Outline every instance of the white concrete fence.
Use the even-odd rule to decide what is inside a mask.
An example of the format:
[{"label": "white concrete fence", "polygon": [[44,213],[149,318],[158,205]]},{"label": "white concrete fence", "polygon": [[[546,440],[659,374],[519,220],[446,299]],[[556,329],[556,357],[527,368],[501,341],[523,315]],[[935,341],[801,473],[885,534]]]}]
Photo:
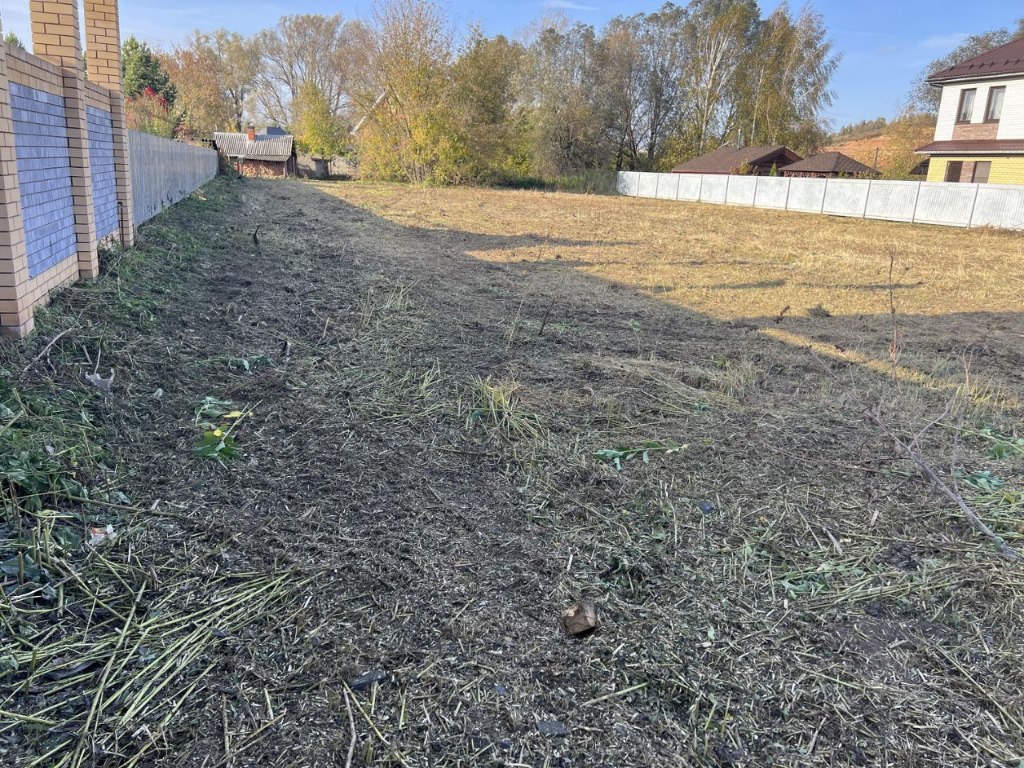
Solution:
[{"label": "white concrete fence", "polygon": [[1024,186],[896,181],[885,180],[793,178],[702,174],[620,172],[617,176],[617,192],[629,196],[741,206],[839,216],[963,227],[990,227],[1024,230]]}]

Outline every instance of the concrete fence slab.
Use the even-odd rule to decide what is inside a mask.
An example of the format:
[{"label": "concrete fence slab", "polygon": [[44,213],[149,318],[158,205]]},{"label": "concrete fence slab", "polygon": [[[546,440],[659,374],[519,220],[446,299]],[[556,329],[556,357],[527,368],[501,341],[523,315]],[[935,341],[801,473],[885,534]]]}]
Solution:
[{"label": "concrete fence slab", "polygon": [[828,214],[849,217],[864,217],[871,181],[851,179],[830,179],[826,188],[822,212]]},{"label": "concrete fence slab", "polygon": [[678,184],[677,199],[694,202],[699,201],[701,196],[702,176],[694,174],[674,174],[680,177]]},{"label": "concrete fence slab", "polygon": [[986,226],[1013,229],[1024,228],[1024,187],[1015,187],[999,185],[980,185],[974,209],[974,215],[970,227]]},{"label": "concrete fence slab", "polygon": [[653,198],[657,196],[657,190],[659,174],[639,173],[638,196],[640,197]]},{"label": "concrete fence slab", "polygon": [[701,202],[717,204],[725,204],[727,199],[727,188],[731,177],[723,175],[702,175],[700,198]]},{"label": "concrete fence slab", "polygon": [[803,212],[963,227],[989,226],[1024,231],[1024,186],[960,184],[857,179],[823,179],[731,176],[711,174],[654,174],[625,172],[619,174],[617,185],[621,194],[636,194],[640,196]]},{"label": "concrete fence slab", "polygon": [[661,199],[676,200],[678,192],[679,174],[666,173],[662,174],[658,174],[658,183],[656,196]]},{"label": "concrete fence slab", "polygon": [[922,183],[919,194],[914,221],[921,223],[940,224],[965,227],[970,226],[979,184],[940,183]]},{"label": "concrete fence slab", "polygon": [[778,177],[757,177],[756,197],[753,204],[757,207],[771,209],[783,209],[787,207],[791,179]]},{"label": "concrete fence slab", "polygon": [[617,174],[617,190],[619,194],[629,196],[637,196],[639,185],[640,173],[636,172],[621,172]]},{"label": "concrete fence slab", "polygon": [[824,204],[824,200],[826,185],[826,180],[809,178],[792,178],[789,193],[789,202],[786,210],[805,212],[820,213]]},{"label": "concrete fence slab", "polygon": [[873,180],[870,186],[865,214],[867,218],[905,222],[913,222],[916,207],[920,182]]},{"label": "concrete fence slab", "polygon": [[755,176],[729,176],[726,204],[735,205],[750,207],[754,205],[757,186],[759,179]]}]

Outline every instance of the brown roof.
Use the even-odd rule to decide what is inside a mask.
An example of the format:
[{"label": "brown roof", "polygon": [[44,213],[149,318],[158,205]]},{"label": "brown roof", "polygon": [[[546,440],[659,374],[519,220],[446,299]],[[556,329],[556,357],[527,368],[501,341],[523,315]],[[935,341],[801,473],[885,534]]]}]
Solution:
[{"label": "brown roof", "polygon": [[264,134],[256,135],[255,140],[250,142],[246,133],[230,133],[214,132],[214,146],[226,156],[254,160],[285,161],[290,158],[293,148],[293,135],[268,135]]},{"label": "brown roof", "polygon": [[763,165],[778,161],[778,167],[784,167],[802,158],[784,146],[756,146],[739,148],[727,145],[718,148],[709,153],[692,159],[672,169],[674,173],[711,173],[732,174],[744,166]]},{"label": "brown roof", "polygon": [[812,173],[858,175],[878,175],[878,171],[840,152],[832,151],[814,155],[785,167],[782,173]]},{"label": "brown roof", "polygon": [[975,79],[1004,75],[1024,74],[1024,37],[986,52],[980,55],[933,74],[928,78],[928,82],[934,84],[956,80]]},{"label": "brown roof", "polygon": [[923,154],[971,154],[975,153],[992,154],[1024,154],[1024,140],[1005,139],[1007,140],[971,140],[937,141],[918,148],[915,152]]}]

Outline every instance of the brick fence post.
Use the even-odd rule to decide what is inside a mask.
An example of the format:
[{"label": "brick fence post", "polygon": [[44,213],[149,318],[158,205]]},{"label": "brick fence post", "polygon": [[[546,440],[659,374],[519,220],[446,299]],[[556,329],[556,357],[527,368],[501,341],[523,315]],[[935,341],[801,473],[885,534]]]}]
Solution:
[{"label": "brick fence post", "polygon": [[34,54],[63,68],[63,90],[71,167],[70,171],[80,278],[97,278],[99,271],[97,242],[89,157],[88,127],[78,8],[77,0],[31,0],[30,7]]},{"label": "brick fence post", "polygon": [[88,80],[110,90],[110,109],[113,131],[117,196],[120,212],[121,231],[125,247],[131,246],[134,241],[134,218],[128,140],[123,97],[122,54],[121,49],[118,0],[84,0],[84,16],[86,35],[86,51]]},{"label": "brick fence post", "polygon": [[15,140],[10,99],[6,44],[0,42],[0,333],[18,338],[28,335],[34,327],[32,309],[26,298],[29,274],[20,195],[20,186],[15,153]]}]

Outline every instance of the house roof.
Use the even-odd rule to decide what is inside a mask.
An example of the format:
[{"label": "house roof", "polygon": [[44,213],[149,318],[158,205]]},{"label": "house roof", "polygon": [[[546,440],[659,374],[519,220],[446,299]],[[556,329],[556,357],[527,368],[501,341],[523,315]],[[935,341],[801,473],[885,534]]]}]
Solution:
[{"label": "house roof", "polygon": [[928,79],[928,83],[937,84],[958,80],[969,80],[1008,75],[1024,74],[1024,38],[1020,38],[948,68],[932,74]]},{"label": "house roof", "polygon": [[763,165],[781,159],[784,165],[800,160],[800,156],[783,146],[756,146],[739,148],[727,145],[718,148],[704,155],[692,159],[672,169],[674,173],[714,173],[731,174],[748,165]]},{"label": "house roof", "polygon": [[915,151],[920,154],[1012,154],[1024,154],[1024,140],[1014,139],[1006,139],[1002,140],[970,140],[936,141],[921,147]]},{"label": "house roof", "polygon": [[784,173],[811,173],[861,175],[878,175],[878,171],[838,151],[832,151],[818,154],[784,167]]},{"label": "house roof", "polygon": [[249,141],[246,133],[227,133],[215,132],[214,137],[214,146],[221,152],[229,157],[275,161],[286,161],[291,157],[293,146],[293,135],[257,135],[254,141]]}]

